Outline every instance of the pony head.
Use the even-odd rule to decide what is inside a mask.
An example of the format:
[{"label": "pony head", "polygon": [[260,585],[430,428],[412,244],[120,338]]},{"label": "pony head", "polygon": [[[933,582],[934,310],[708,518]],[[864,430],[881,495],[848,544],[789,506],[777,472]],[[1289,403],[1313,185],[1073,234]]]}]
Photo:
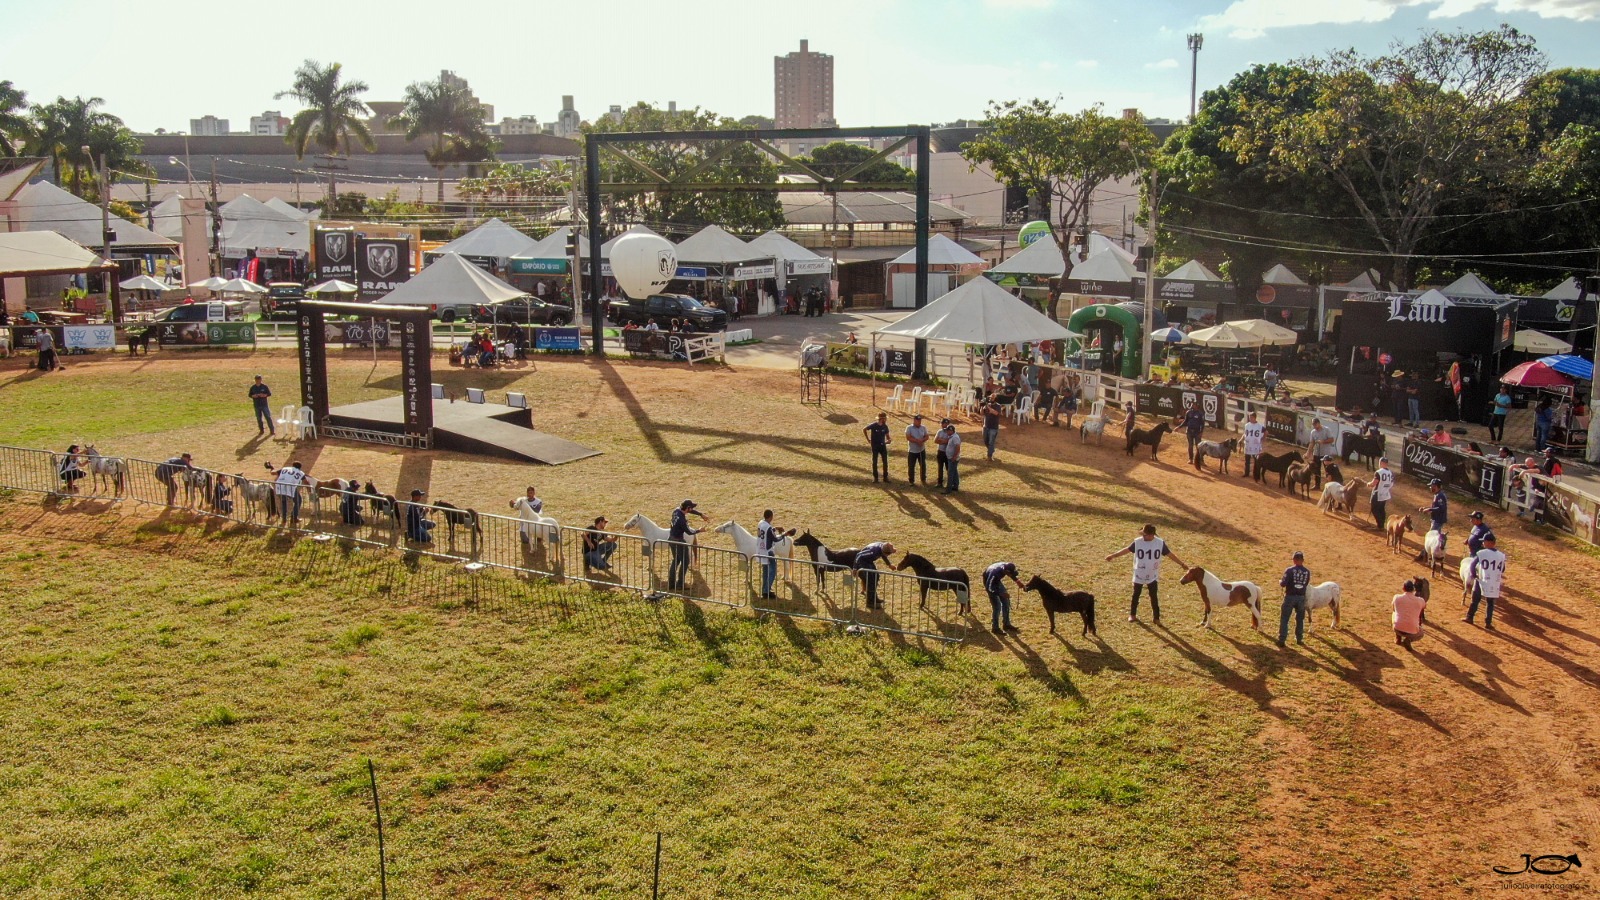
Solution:
[{"label": "pony head", "polygon": [[1205,573],[1203,568],[1196,566],[1188,569],[1180,580],[1180,584],[1186,585],[1198,582],[1202,580]]}]

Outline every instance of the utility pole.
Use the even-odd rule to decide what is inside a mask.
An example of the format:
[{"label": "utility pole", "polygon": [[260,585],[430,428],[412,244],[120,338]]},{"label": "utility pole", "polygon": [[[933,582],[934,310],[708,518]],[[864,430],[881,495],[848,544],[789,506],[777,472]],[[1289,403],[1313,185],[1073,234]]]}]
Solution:
[{"label": "utility pole", "polygon": [[1191,106],[1189,123],[1193,125],[1197,112],[1197,74],[1198,56],[1203,44],[1203,33],[1194,33],[1187,36],[1187,45],[1192,55],[1191,78]]},{"label": "utility pole", "polygon": [[[581,249],[583,241],[578,206],[579,189],[577,183],[579,172],[579,161],[574,159],[570,179],[569,205],[570,221],[570,235],[569,244],[571,248],[570,259],[571,289],[573,301],[573,324],[581,324],[583,297],[581,292],[582,280],[581,266],[582,262]],[[591,247],[591,253],[597,252],[596,248]]]},{"label": "utility pole", "polygon": [[1150,207],[1147,243],[1141,247],[1140,254],[1145,262],[1145,284],[1141,351],[1142,378],[1149,379],[1152,360],[1154,318],[1153,314],[1156,297],[1155,278],[1159,221],[1159,199],[1156,188],[1156,176],[1153,166],[1149,169],[1149,197]]},{"label": "utility pole", "polygon": [[[1585,458],[1590,464],[1600,463],[1600,417],[1594,414],[1595,405],[1600,402],[1600,383],[1591,377],[1590,422],[1585,451]],[[1586,278],[1580,290],[1580,298],[1596,304],[1596,322],[1600,323],[1600,274]],[[1593,347],[1592,362],[1600,368],[1600,331],[1597,331]],[[1595,327],[1600,330],[1600,324]]]},{"label": "utility pole", "polygon": [[216,157],[211,157],[210,184],[210,193],[212,228],[211,250],[208,271],[209,276],[216,276],[220,274],[220,239],[222,226],[218,196],[218,186],[216,170]]},{"label": "utility pole", "polygon": [[[107,154],[101,153],[99,161],[99,169],[97,179],[102,217],[102,258],[108,263],[112,262],[111,255],[111,243],[115,235],[110,226],[109,198],[109,176]],[[113,325],[121,319],[120,300],[117,291],[117,281],[120,275],[120,269],[106,270],[104,276],[106,280],[105,287],[110,318]]]}]

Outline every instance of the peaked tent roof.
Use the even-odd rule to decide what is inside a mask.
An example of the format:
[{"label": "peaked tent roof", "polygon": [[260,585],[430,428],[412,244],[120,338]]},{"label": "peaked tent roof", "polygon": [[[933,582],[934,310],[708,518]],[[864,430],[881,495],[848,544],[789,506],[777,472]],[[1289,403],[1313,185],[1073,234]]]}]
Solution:
[{"label": "peaked tent roof", "polygon": [[1192,259],[1166,275],[1161,277],[1168,280],[1200,281],[1221,281],[1222,279],[1197,260]]},{"label": "peaked tent roof", "polygon": [[894,323],[876,329],[873,333],[970,344],[989,345],[1068,339],[1080,336],[1040,313],[1033,307],[986,278],[975,278]]},{"label": "peaked tent roof", "polygon": [[243,251],[264,248],[280,248],[309,252],[311,226],[306,222],[272,208],[247,194],[242,194],[220,207],[223,228],[221,239],[222,253],[227,256],[240,255]]},{"label": "peaked tent roof", "polygon": [[460,304],[493,305],[528,294],[489,274],[454,252],[446,252],[410,279],[381,299],[380,303],[405,305]]},{"label": "peaked tent roof", "polygon": [[1066,263],[1056,242],[1048,236],[1035,241],[1011,257],[988,270],[991,273],[1040,275],[1051,277],[1059,277],[1065,274]]},{"label": "peaked tent roof", "polygon": [[[533,247],[516,254],[517,258],[560,259],[567,257],[566,241],[573,227],[569,225],[563,225],[544,238],[537,241]],[[582,258],[588,258],[590,245],[588,237],[580,231],[579,236],[579,253]]]},{"label": "peaked tent roof", "polygon": [[[982,265],[984,260],[943,234],[935,234],[930,237],[928,244],[928,261],[930,265]],[[916,261],[916,250],[914,247],[893,260],[890,264],[905,264],[914,265]]]},{"label": "peaked tent roof", "polygon": [[519,231],[497,218],[491,218],[478,227],[442,246],[428,252],[430,256],[446,253],[454,253],[464,256],[483,257],[501,259],[525,255],[538,246],[539,241]]},{"label": "peaked tent roof", "polygon": [[[15,196],[17,218],[23,231],[54,231],[85,247],[96,247],[102,244],[102,212],[99,206],[83,200],[48,182],[41,181],[32,183],[20,189]],[[115,215],[110,215],[110,226],[115,235],[114,246],[121,248],[153,248],[172,249],[176,246],[174,242],[142,226]]]},{"label": "peaked tent roof", "polygon": [[1414,296],[1412,300],[1412,305],[1434,305],[1448,307],[1453,307],[1457,305],[1452,299],[1437,289],[1431,289],[1421,294]]},{"label": "peaked tent roof", "polygon": [[615,236],[603,243],[601,247],[601,255],[603,259],[608,259],[611,250],[615,243],[623,237],[629,234],[641,233],[648,234],[660,237],[660,235],[645,225],[639,224],[631,227],[621,234]]},{"label": "peaked tent roof", "polygon": [[730,264],[765,258],[772,256],[750,248],[745,242],[713,224],[706,226],[677,245],[676,253],[679,264]]},{"label": "peaked tent roof", "polygon": [[1541,296],[1545,298],[1563,301],[1575,301],[1579,299],[1582,292],[1576,277],[1570,277]]},{"label": "peaked tent roof", "polygon": [[763,257],[769,255],[786,261],[823,259],[825,258],[774,230],[766,233],[748,242],[749,248],[760,252]]},{"label": "peaked tent roof", "polygon": [[1266,284],[1281,285],[1307,285],[1305,281],[1282,264],[1276,264],[1262,275],[1262,282]]},{"label": "peaked tent roof", "polygon": [[1089,236],[1088,253],[1085,259],[1092,257],[1104,250],[1109,250],[1127,261],[1131,262],[1135,259],[1135,255],[1107,235],[1092,231]]},{"label": "peaked tent roof", "polygon": [[1335,286],[1350,290],[1373,291],[1381,291],[1378,275],[1374,270],[1364,270],[1360,275],[1344,284]]},{"label": "peaked tent roof", "polygon": [[316,211],[306,211],[298,208],[277,197],[265,201],[264,205],[281,213],[295,217],[303,221],[309,221],[320,218],[320,213]]},{"label": "peaked tent roof", "polygon": [[[154,231],[164,237],[176,241],[182,241],[182,231],[181,194],[173,193],[155,205],[151,210]],[[214,228],[211,215],[202,215],[203,224],[208,240]]]},{"label": "peaked tent roof", "polygon": [[1112,283],[1131,283],[1138,273],[1130,261],[1118,253],[1102,251],[1094,254],[1072,269],[1070,277],[1074,279],[1088,280]]},{"label": "peaked tent roof", "polygon": [[16,276],[75,273],[105,269],[113,266],[93,252],[54,231],[29,231],[10,233],[0,232],[0,276]]},{"label": "peaked tent roof", "polygon": [[1469,272],[1440,290],[1444,295],[1456,297],[1470,297],[1498,299],[1503,296],[1484,282],[1474,273]]},{"label": "peaked tent roof", "polygon": [[12,200],[42,169],[48,159],[37,157],[0,157],[0,200]]}]

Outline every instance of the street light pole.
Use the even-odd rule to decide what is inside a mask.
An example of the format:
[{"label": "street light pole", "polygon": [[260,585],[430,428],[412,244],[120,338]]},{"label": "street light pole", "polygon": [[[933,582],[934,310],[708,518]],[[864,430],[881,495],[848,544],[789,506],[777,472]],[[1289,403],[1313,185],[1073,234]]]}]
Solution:
[{"label": "street light pole", "polygon": [[1187,36],[1187,46],[1192,55],[1191,78],[1191,106],[1189,123],[1193,125],[1197,112],[1197,74],[1198,56],[1203,44],[1203,33],[1194,33]]}]

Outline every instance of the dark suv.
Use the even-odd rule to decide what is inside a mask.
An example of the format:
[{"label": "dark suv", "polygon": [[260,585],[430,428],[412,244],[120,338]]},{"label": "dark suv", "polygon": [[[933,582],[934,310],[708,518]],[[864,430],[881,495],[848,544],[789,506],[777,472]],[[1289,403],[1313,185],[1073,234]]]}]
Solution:
[{"label": "dark suv", "polygon": [[570,306],[547,302],[531,296],[513,299],[491,306],[479,306],[474,309],[473,320],[480,323],[532,324],[556,326],[567,325],[573,321],[573,311]]},{"label": "dark suv", "polygon": [[268,285],[268,294],[261,304],[263,319],[271,321],[295,321],[296,305],[299,300],[306,299],[305,287],[297,283],[287,282],[275,282]]},{"label": "dark suv", "polygon": [[694,298],[678,294],[651,295],[645,300],[614,301],[608,305],[611,319],[616,324],[634,323],[643,327],[653,318],[663,330],[670,325],[673,318],[685,319],[693,331],[702,332],[724,331],[728,322],[727,312],[707,306]]}]

